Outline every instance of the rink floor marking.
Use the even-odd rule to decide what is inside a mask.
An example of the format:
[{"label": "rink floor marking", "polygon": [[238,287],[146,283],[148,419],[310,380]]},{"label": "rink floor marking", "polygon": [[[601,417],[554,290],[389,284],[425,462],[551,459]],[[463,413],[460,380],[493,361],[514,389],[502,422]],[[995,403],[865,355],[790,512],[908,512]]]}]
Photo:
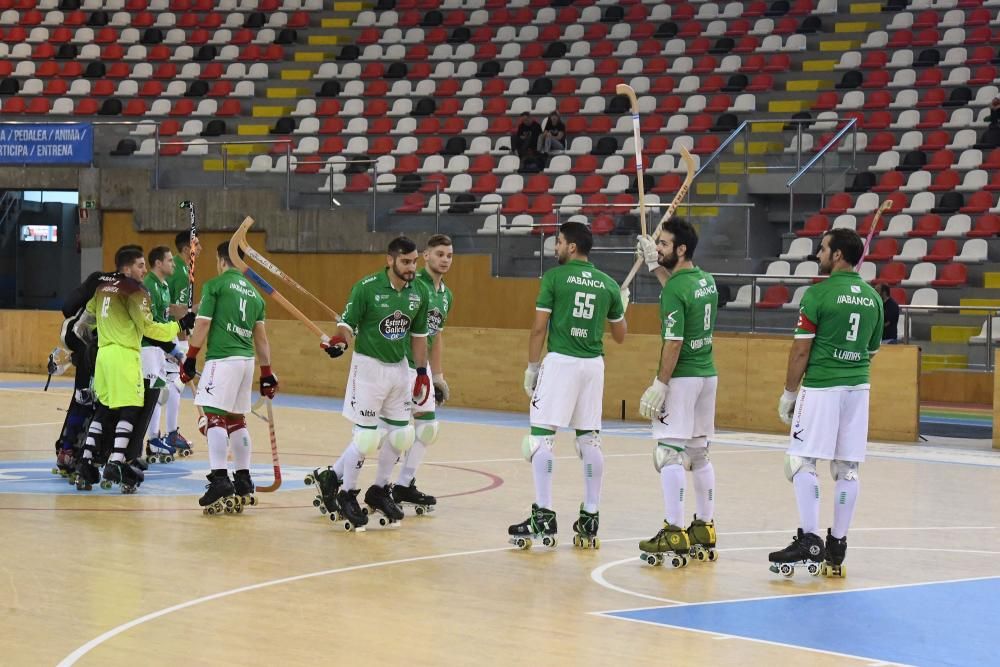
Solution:
[{"label": "rink floor marking", "polygon": [[0,429],[5,429],[26,428],[44,426],[62,425],[64,423],[61,421],[57,422],[48,422],[28,423],[20,424],[0,425]]}]

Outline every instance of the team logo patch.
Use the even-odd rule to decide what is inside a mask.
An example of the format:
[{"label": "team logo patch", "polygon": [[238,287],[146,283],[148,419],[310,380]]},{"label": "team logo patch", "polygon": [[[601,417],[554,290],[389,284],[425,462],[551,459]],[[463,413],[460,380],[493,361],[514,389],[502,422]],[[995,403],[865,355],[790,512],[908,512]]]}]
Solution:
[{"label": "team logo patch", "polygon": [[434,308],[428,311],[428,328],[431,333],[436,333],[440,331],[443,325],[443,314],[440,309]]},{"label": "team logo patch", "polygon": [[861,292],[861,290],[860,286],[856,285],[851,285],[850,288],[852,293],[856,293],[856,294]]},{"label": "team logo patch", "polygon": [[592,278],[592,273],[589,271],[582,271],[581,273],[584,278]]},{"label": "team logo patch", "polygon": [[379,329],[384,338],[393,341],[400,340],[404,338],[409,330],[411,322],[410,317],[399,310],[395,310],[394,312],[383,319],[379,325]]}]

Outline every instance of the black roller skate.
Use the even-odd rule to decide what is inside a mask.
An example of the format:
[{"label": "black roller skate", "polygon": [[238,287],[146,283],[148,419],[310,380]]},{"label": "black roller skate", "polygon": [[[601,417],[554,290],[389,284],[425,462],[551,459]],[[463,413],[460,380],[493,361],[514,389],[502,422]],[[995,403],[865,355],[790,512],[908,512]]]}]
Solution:
[{"label": "black roller skate", "polygon": [[393,485],[392,490],[392,499],[401,507],[404,505],[412,505],[417,516],[433,512],[436,504],[436,498],[426,494],[418,490],[413,479],[408,486]]},{"label": "black roller skate", "polygon": [[380,515],[378,521],[380,526],[387,526],[396,527],[404,517],[402,509],[393,500],[389,485],[381,486],[373,484],[366,492],[364,499],[369,514],[375,513]]},{"label": "black roller skate", "polygon": [[573,524],[574,535],[573,540],[574,547],[589,549],[600,549],[600,541],[597,535],[599,524],[599,512],[590,513],[585,511],[583,504],[581,504],[579,517]]},{"label": "black roller skate", "polygon": [[716,533],[714,525],[714,521],[707,521],[699,520],[696,514],[693,520],[687,531],[691,545],[690,550],[690,555],[700,561],[706,561],[713,562],[718,559],[718,553],[716,549]]},{"label": "black roller skate", "polygon": [[246,506],[253,506],[257,505],[257,500],[254,494],[255,488],[248,469],[235,470],[233,482],[236,503],[235,507],[236,513],[241,513]]},{"label": "black roller skate", "polygon": [[824,559],[824,545],[822,540],[819,536],[812,533],[806,533],[800,528],[789,546],[782,550],[769,553],[770,571],[785,577],[793,577],[796,565],[804,565],[810,575],[815,576],[819,574],[821,564]]},{"label": "black roller skate", "polygon": [[832,536],[831,529],[828,529],[825,547],[825,559],[820,568],[820,574],[827,577],[845,578],[846,574],[846,567],[842,564],[846,556],[847,543],[846,536],[843,538],[836,538]]},{"label": "black roller skate", "polygon": [[144,472],[123,461],[109,461],[103,469],[101,487],[108,488],[113,484],[118,484],[122,494],[132,494],[136,492],[138,488],[144,480]]},{"label": "black roller skate", "polygon": [[523,550],[531,549],[534,540],[540,540],[544,546],[555,548],[557,544],[557,527],[556,512],[540,507],[536,504],[532,504],[531,516],[523,522],[509,526],[508,533],[510,537],[509,542]]},{"label": "black roller skate", "polygon": [[235,512],[236,502],[234,495],[235,491],[234,486],[228,476],[228,472],[224,469],[218,469],[210,472],[207,476],[209,482],[206,486],[206,492],[199,500],[199,505],[203,507],[203,513],[207,515],[226,513],[231,513]]},{"label": "black roller skate", "polygon": [[306,475],[303,482],[307,485],[316,485],[317,494],[313,501],[313,505],[318,508],[321,514],[329,514],[332,521],[339,521],[338,515],[340,508],[337,499],[338,493],[342,482],[331,467],[314,469],[312,473]]},{"label": "black roller skate", "polygon": [[72,447],[67,447],[57,449],[56,466],[52,469],[52,473],[60,476],[66,479],[71,483],[75,482],[76,472],[76,461],[75,452]]},{"label": "black roller skate", "polygon": [[192,453],[192,448],[190,442],[184,436],[180,434],[179,429],[175,429],[168,434],[165,440],[165,444],[174,451],[175,458],[189,457]]},{"label": "black roller skate", "polygon": [[352,531],[363,532],[368,521],[368,515],[360,506],[357,499],[359,493],[359,489],[342,489],[337,492],[336,502],[340,510],[335,514],[331,514],[331,519],[341,522],[342,527],[347,531]]},{"label": "black roller skate", "polygon": [[667,562],[674,568],[685,567],[689,562],[689,555],[691,546],[690,539],[685,529],[664,521],[664,525],[651,539],[639,541],[640,559],[652,566],[660,566]]},{"label": "black roller skate", "polygon": [[93,484],[98,483],[101,478],[100,470],[94,465],[93,460],[84,458],[77,462],[75,480],[76,489],[88,491],[92,490]]}]

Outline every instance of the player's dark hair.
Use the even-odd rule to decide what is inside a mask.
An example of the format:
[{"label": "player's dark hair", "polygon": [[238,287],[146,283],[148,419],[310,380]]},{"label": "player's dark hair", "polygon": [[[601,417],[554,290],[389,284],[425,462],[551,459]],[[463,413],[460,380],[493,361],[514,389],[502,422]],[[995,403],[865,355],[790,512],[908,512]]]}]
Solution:
[{"label": "player's dark hair", "polygon": [[692,225],[681,217],[673,217],[662,226],[663,230],[672,234],[674,238],[674,251],[676,254],[676,248],[683,244],[686,248],[684,257],[688,262],[693,259],[698,243],[698,234]]},{"label": "player's dark hair", "polygon": [[559,227],[559,231],[563,236],[567,244],[572,243],[577,246],[577,254],[589,256],[593,245],[593,237],[590,228],[585,224],[578,222],[566,222]]},{"label": "player's dark hair", "polygon": [[140,247],[134,246],[124,246],[116,252],[115,261],[116,271],[121,271],[126,267],[130,266],[138,260],[143,258],[143,253]]},{"label": "player's dark hair", "polygon": [[171,250],[166,246],[157,246],[152,249],[147,257],[147,261],[150,268],[158,261],[163,261],[171,256]]},{"label": "player's dark hair", "polygon": [[428,249],[441,246],[452,246],[453,244],[452,240],[448,235],[442,234],[433,234],[428,240],[426,245]]},{"label": "player's dark hair", "polygon": [[847,228],[836,228],[826,232],[824,236],[829,238],[828,245],[831,255],[838,250],[842,253],[844,260],[853,267],[861,260],[864,252],[864,244],[862,240],[855,230]]},{"label": "player's dark hair", "polygon": [[396,257],[403,254],[408,254],[416,251],[417,247],[416,243],[404,236],[399,236],[390,242],[387,249],[387,253],[395,258]]},{"label": "player's dark hair", "polygon": [[[230,242],[229,240],[221,242],[217,248],[217,254],[218,258],[223,260],[228,266],[234,266],[234,262],[233,262],[229,252]],[[240,248],[237,249],[239,258],[243,259],[245,255],[244,251]]]},{"label": "player's dark hair", "polygon": [[186,230],[178,233],[175,237],[175,245],[178,252],[182,252],[185,248],[190,246],[191,244],[190,230]]}]

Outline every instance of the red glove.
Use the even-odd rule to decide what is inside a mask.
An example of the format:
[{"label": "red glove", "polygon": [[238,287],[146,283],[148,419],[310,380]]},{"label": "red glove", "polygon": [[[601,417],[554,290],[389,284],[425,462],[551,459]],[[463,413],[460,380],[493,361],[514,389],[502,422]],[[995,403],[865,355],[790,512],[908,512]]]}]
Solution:
[{"label": "red glove", "polygon": [[265,397],[271,399],[275,396],[278,390],[278,382],[272,371],[270,366],[261,366],[260,385],[260,394]]},{"label": "red glove", "polygon": [[180,370],[180,379],[183,385],[191,382],[197,374],[196,369],[196,358],[200,348],[194,346],[190,346]]},{"label": "red glove", "polygon": [[419,367],[416,369],[417,375],[413,389],[413,397],[414,403],[421,406],[425,404],[430,396],[431,388],[431,383],[425,367]]}]

